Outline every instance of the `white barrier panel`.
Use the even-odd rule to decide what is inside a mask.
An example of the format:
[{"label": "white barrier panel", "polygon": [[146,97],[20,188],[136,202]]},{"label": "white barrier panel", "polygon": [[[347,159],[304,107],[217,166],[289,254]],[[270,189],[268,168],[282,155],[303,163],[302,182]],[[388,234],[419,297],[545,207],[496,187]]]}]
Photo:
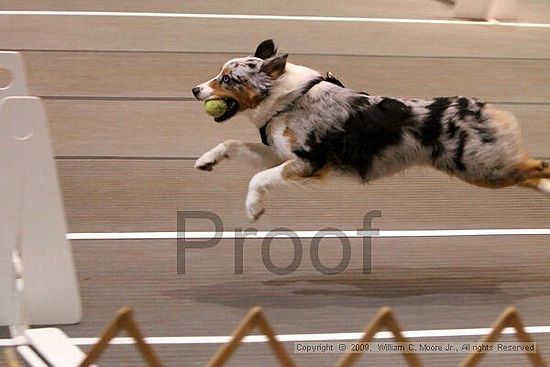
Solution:
[{"label": "white barrier panel", "polygon": [[4,98],[10,96],[28,96],[26,77],[25,76],[23,63],[20,54],[16,52],[0,52],[0,69],[6,69],[10,75],[10,83],[6,86],[0,86],[0,101]]},{"label": "white barrier panel", "polygon": [[49,136],[45,112],[39,98],[25,96],[27,92],[24,70],[20,54],[13,52],[0,52],[0,68],[10,72],[10,83],[0,91],[0,128],[0,325],[8,325],[21,328],[29,324],[56,324],[75,323],[80,321],[82,313],[77,281],[70,247],[65,237],[66,229],[65,218]]},{"label": "white barrier panel", "polygon": [[24,334],[26,338],[36,351],[38,351],[40,354],[49,365],[63,367],[78,367],[82,361],[86,358],[86,354],[81,349],[74,345],[64,332],[57,328],[41,328],[37,329],[27,329]]},{"label": "white barrier panel", "polygon": [[[6,97],[0,104],[0,171],[2,175],[0,184],[0,325],[14,325],[21,321],[19,311],[27,324],[46,324],[77,323],[81,318],[81,307],[76,276],[70,246],[65,237],[66,227],[58,180],[47,128],[46,116],[40,99],[35,97]],[[21,278],[24,288],[18,305],[18,292],[15,287],[17,277]],[[18,257],[19,253],[22,274],[17,274],[17,267],[13,263],[13,259]]]}]

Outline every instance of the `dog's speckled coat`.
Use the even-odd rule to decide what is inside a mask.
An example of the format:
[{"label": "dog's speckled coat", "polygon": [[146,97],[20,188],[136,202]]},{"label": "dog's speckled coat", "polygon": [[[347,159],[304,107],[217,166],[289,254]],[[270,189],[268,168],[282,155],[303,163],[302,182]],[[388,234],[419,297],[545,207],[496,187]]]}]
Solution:
[{"label": "dog's speckled coat", "polygon": [[265,128],[268,145],[228,140],[203,155],[196,161],[196,168],[210,170],[223,159],[242,156],[265,169],[254,176],[250,183],[246,203],[247,214],[250,220],[256,220],[264,211],[262,200],[268,190],[275,186],[293,183],[301,183],[324,176],[330,171],[355,175],[365,182],[393,174],[415,165],[428,165],[469,183],[484,187],[497,188],[515,185],[526,186],[550,195],[550,169],[548,163],[530,158],[522,146],[520,127],[513,115],[471,98],[463,97],[442,97],[431,99],[402,99],[374,96],[341,87],[323,79],[320,73],[312,69],[286,62],[288,55],[277,56],[274,44],[270,39],[259,44],[254,56],[229,60],[216,77],[194,88],[193,92],[197,99],[224,98],[231,108],[222,116],[214,119],[220,123],[243,111],[258,129]]}]

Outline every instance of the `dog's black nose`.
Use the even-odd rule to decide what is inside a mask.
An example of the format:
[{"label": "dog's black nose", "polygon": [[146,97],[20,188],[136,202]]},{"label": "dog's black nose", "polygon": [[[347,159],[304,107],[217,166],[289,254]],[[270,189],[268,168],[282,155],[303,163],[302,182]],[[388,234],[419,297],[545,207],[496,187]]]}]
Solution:
[{"label": "dog's black nose", "polygon": [[200,87],[194,87],[193,89],[192,87],[192,92],[195,97],[197,97],[201,89]]}]

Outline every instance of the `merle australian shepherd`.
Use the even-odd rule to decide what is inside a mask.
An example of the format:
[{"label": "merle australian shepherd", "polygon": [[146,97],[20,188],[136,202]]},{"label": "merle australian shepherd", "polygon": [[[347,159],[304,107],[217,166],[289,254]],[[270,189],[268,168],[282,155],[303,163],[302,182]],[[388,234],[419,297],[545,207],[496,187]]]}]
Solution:
[{"label": "merle australian shepherd", "polygon": [[223,160],[242,157],[263,169],[251,179],[246,200],[246,214],[251,221],[257,220],[264,211],[263,200],[270,188],[295,183],[303,183],[324,177],[331,171],[354,175],[366,182],[396,173],[414,165],[427,165],[474,185],[490,188],[499,188],[516,185],[534,189],[550,195],[550,169],[547,162],[530,158],[522,144],[519,124],[512,114],[471,98],[463,97],[442,97],[431,99],[401,99],[375,96],[345,88],[338,80],[331,76],[323,76],[315,70],[287,62],[288,55],[277,55],[273,40],[266,40],[259,45],[254,55],[228,61],[217,76],[193,88],[192,92],[198,100],[223,99],[227,107],[224,114],[215,118],[216,122],[224,122],[242,111],[260,131],[262,143],[228,140],[202,155],[197,161],[195,167],[202,170],[210,170]]}]

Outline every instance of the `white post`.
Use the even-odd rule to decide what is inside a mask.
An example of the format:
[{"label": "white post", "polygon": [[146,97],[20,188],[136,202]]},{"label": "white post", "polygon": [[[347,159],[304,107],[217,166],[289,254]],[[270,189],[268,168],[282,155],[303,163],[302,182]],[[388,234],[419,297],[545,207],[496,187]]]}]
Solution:
[{"label": "white post", "polygon": [[488,19],[509,20],[518,19],[518,4],[517,0],[495,0],[487,16]]},{"label": "white post", "polygon": [[[80,321],[82,312],[77,280],[70,246],[66,238],[66,224],[54,159],[50,143],[46,115],[40,99],[35,97],[13,96],[0,100],[0,325],[10,325],[17,336],[26,325],[75,323]],[[7,69],[11,74],[12,82],[8,87],[0,90],[5,96],[26,92],[26,86],[22,63],[17,53],[0,53],[0,68]]]},{"label": "white post", "polygon": [[489,20],[492,19],[508,19],[506,20],[516,19],[518,10],[517,0],[456,0],[454,11],[456,17],[460,18],[477,19]]}]

